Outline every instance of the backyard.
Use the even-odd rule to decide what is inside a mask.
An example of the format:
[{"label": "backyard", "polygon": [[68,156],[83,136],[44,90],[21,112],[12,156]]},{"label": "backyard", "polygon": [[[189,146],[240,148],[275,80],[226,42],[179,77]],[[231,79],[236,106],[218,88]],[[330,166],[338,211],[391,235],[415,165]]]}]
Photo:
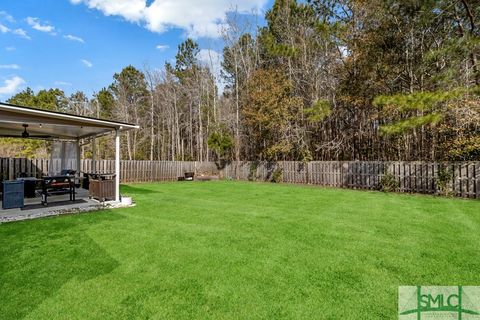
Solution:
[{"label": "backyard", "polygon": [[0,318],[5,319],[120,319],[145,318],[273,319],[286,318],[309,319],[393,319],[397,317],[397,291],[399,285],[478,285],[480,265],[480,201],[412,195],[323,188],[283,184],[220,181],[216,182],[180,182],[124,185],[121,191],[135,199],[137,207],[3,224],[0,227]]}]

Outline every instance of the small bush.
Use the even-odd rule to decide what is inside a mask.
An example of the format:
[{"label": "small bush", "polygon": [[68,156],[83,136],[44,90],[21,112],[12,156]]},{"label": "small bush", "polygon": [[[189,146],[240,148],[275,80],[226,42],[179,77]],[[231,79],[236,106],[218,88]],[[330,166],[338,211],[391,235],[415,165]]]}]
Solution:
[{"label": "small bush", "polygon": [[395,176],[390,173],[386,173],[381,179],[380,184],[381,190],[385,192],[392,192],[396,191],[399,187],[399,183],[396,179]]},{"label": "small bush", "polygon": [[272,174],[271,182],[276,183],[281,183],[283,180],[283,171],[280,167],[279,169],[275,169]]}]

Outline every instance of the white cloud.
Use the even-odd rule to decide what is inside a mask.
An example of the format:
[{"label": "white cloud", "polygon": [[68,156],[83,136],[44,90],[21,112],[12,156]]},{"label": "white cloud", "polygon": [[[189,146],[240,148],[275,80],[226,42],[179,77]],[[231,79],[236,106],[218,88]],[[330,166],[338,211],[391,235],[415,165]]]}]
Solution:
[{"label": "white cloud", "polygon": [[11,23],[15,23],[15,19],[10,15],[6,12],[4,11],[0,11],[0,19],[2,19]]},{"label": "white cloud", "polygon": [[55,28],[47,23],[42,23],[39,18],[29,17],[27,17],[26,20],[29,25],[34,29],[41,32],[45,32],[54,35],[56,35]]},{"label": "white cloud", "polygon": [[97,9],[101,11],[108,16],[115,15],[124,17],[127,21],[140,21],[143,17],[143,12],[146,6],[145,1],[143,0],[69,0],[74,4],[85,3],[89,8],[93,9]]},{"label": "white cloud", "polygon": [[169,48],[169,45],[157,45],[156,48],[157,49],[161,51],[163,51]]},{"label": "white cloud", "polygon": [[68,34],[70,35],[65,35],[64,38],[68,40],[75,41],[82,43],[85,43],[85,41],[81,38],[77,36],[72,35]]},{"label": "white cloud", "polygon": [[5,26],[1,24],[0,25],[0,33],[6,33],[10,32],[23,38],[30,40],[31,38],[27,33],[25,30],[18,28],[20,29],[16,29],[12,30]]},{"label": "white cloud", "polygon": [[9,51],[15,51],[16,48],[13,46],[8,46],[4,48],[6,49],[4,50]]},{"label": "white cloud", "polygon": [[206,0],[202,1],[182,0],[155,0],[151,1],[141,0],[70,0],[71,3],[76,4],[85,3],[89,8],[99,10],[108,16],[113,15],[120,16],[131,22],[142,23],[149,30],[160,33],[166,31],[171,28],[179,28],[185,30],[188,35],[194,37],[210,37],[214,38],[219,37],[221,28],[224,24],[226,20],[226,15],[234,8],[242,13],[249,13],[253,10],[263,8],[268,0],[233,0],[229,1],[221,0]]},{"label": "white cloud", "polygon": [[3,86],[0,86],[0,95],[9,95],[14,93],[18,91],[19,88],[26,83],[25,80],[17,76],[5,80]]},{"label": "white cloud", "polygon": [[10,31],[10,29],[4,25],[2,24],[0,24],[0,32],[2,33],[6,33]]},{"label": "white cloud", "polygon": [[[7,33],[11,32],[12,34],[17,35],[23,38],[27,39],[31,39],[26,32],[26,31],[20,28],[15,29],[11,29],[4,24],[0,23],[0,33]],[[4,11],[0,11],[0,21],[6,21],[10,23],[14,23],[16,22],[14,18]]]},{"label": "white cloud", "polygon": [[81,59],[80,61],[87,67],[89,68],[93,67],[93,64],[89,61],[85,59]]},{"label": "white cloud", "polygon": [[18,29],[16,29],[12,31],[12,33],[17,35],[23,38],[30,40],[31,38],[27,33],[26,31],[20,28]]},{"label": "white cloud", "polygon": [[13,69],[17,70],[20,69],[20,66],[16,64],[8,64],[4,65],[0,65],[0,69]]}]

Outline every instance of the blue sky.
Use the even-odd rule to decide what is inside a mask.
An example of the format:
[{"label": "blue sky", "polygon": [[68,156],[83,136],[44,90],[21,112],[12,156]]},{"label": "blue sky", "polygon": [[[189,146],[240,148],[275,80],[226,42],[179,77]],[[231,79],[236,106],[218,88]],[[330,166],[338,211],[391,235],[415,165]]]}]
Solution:
[{"label": "blue sky", "polygon": [[223,44],[218,31],[224,23],[229,11],[235,8],[246,14],[255,9],[261,17],[271,4],[271,0],[96,0],[2,0],[0,4],[0,101],[4,101],[12,95],[28,86],[35,90],[57,87],[69,94],[80,89],[89,96],[111,83],[113,74],[130,64],[142,69],[146,64],[153,68],[159,68],[174,58],[178,45],[189,36],[194,38],[204,50],[212,50],[220,54]]}]

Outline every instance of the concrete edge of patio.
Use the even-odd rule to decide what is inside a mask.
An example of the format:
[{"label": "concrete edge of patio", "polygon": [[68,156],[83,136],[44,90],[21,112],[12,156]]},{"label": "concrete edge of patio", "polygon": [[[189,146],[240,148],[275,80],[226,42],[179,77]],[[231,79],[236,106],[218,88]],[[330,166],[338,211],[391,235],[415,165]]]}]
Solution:
[{"label": "concrete edge of patio", "polygon": [[84,207],[60,208],[52,208],[52,210],[48,210],[48,207],[45,208],[46,210],[39,212],[20,214],[8,216],[0,216],[0,224],[5,223],[21,221],[49,217],[64,215],[78,214],[85,213],[102,210],[108,210],[112,209],[133,207],[137,205],[134,203],[127,205],[113,201],[103,203],[99,202],[95,204],[90,204]]}]

